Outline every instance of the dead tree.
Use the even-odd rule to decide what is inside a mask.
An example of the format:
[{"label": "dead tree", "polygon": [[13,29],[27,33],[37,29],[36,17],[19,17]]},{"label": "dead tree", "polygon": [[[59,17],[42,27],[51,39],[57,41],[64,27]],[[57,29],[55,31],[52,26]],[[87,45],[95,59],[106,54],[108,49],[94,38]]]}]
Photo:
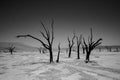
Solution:
[{"label": "dead tree", "polygon": [[41,47],[39,48],[37,48],[40,54],[42,49]]},{"label": "dead tree", "polygon": [[103,42],[101,42],[102,40],[102,38],[100,38],[96,41],[93,41],[93,39],[92,28],[90,29],[91,33],[90,37],[88,37],[88,45],[86,42],[84,38],[83,37],[83,42],[85,47],[86,53],[86,62],[87,64],[90,60],[90,55],[92,50]]},{"label": "dead tree", "polygon": [[[54,29],[53,30],[54,20],[52,19],[51,28],[52,28],[51,33],[50,33],[50,30],[47,29],[41,20],[40,22],[45,32],[40,31],[41,34],[43,38],[45,39],[45,41],[42,40],[33,36],[28,34],[28,35],[19,35],[17,36],[18,39],[19,37],[29,37],[32,38],[38,41],[43,45],[44,48],[48,49],[50,55],[50,63],[55,61],[53,61],[53,50],[52,50],[52,46],[53,46],[53,40],[54,40]],[[46,42],[45,41],[46,41]],[[47,42],[47,43],[46,43]]]},{"label": "dead tree", "polygon": [[80,59],[80,47],[82,39],[82,35],[78,36],[80,37],[76,36],[77,46],[77,59]]},{"label": "dead tree", "polygon": [[71,53],[73,45],[74,45],[75,33],[74,36],[73,36],[71,41],[68,36],[68,40],[69,46],[68,44],[69,48],[69,52],[68,57],[70,58],[71,57]]},{"label": "dead tree", "polygon": [[60,44],[59,42],[58,49],[58,53],[56,62],[58,63],[59,62],[60,50]]},{"label": "dead tree", "polygon": [[10,45],[10,47],[6,48],[8,51],[8,53],[9,51],[12,56],[14,51],[15,53],[15,47],[12,45],[14,44]]},{"label": "dead tree", "polygon": [[99,47],[99,51],[100,53],[102,49],[100,48],[102,47]]}]

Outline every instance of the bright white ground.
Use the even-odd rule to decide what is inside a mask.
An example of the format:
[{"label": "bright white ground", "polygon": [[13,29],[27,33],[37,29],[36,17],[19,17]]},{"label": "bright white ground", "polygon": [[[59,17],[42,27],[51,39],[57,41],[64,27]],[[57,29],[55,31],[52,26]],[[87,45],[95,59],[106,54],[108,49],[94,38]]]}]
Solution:
[{"label": "bright white ground", "polygon": [[[120,80],[120,52],[114,52],[108,53],[110,52],[104,52],[96,53],[91,55],[91,63],[87,63],[87,65],[84,61],[85,57],[85,55],[81,54],[81,58],[80,60],[76,59],[76,53],[74,52],[73,51],[72,56],[73,57],[69,58],[66,56],[69,55],[64,52],[61,52],[60,58],[60,62],[58,63],[54,63],[50,64],[49,61],[49,54],[40,54],[37,52],[26,52],[22,53],[14,53],[14,55],[12,55],[4,53],[0,54],[0,80]],[[54,62],[56,59],[56,52],[54,52]]]}]

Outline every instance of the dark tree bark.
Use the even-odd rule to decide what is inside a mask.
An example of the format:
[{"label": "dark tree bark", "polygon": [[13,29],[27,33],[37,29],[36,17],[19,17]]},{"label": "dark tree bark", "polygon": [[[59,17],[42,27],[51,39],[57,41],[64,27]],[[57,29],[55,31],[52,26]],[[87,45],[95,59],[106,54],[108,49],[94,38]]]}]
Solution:
[{"label": "dark tree bark", "polygon": [[70,59],[71,55],[71,51],[72,47],[69,47],[69,54],[68,56]]},{"label": "dark tree bark", "polygon": [[72,48],[74,44],[75,35],[75,33],[71,41],[68,36],[69,49],[69,53],[68,56],[70,59],[71,55]]},{"label": "dark tree bark", "polygon": [[102,41],[102,38],[98,39],[97,41],[93,41],[93,39],[92,28],[89,30],[91,31],[91,35],[88,39],[88,45],[86,42],[84,38],[83,37],[83,42],[85,47],[86,53],[86,62],[87,64],[90,60],[90,55],[92,50],[96,47],[102,43],[103,42],[99,42]]},{"label": "dark tree bark", "polygon": [[80,59],[80,48],[82,37],[82,35],[78,36],[80,37],[76,36],[77,46],[77,59]]},{"label": "dark tree bark", "polygon": [[45,32],[43,33],[41,30],[40,32],[43,37],[47,42],[48,43],[46,43],[40,39],[28,34],[29,35],[18,35],[17,38],[22,37],[29,37],[34,39],[35,40],[39,41],[43,46],[45,48],[49,50],[50,58],[50,63],[53,62],[54,62],[53,59],[53,53],[52,48],[54,37],[54,29],[53,31],[54,20],[52,19],[51,27],[52,29],[51,34],[50,32],[45,26],[41,20],[40,22]]},{"label": "dark tree bark", "polygon": [[59,62],[60,50],[60,44],[59,42],[58,49],[58,53],[56,62],[58,63]]}]

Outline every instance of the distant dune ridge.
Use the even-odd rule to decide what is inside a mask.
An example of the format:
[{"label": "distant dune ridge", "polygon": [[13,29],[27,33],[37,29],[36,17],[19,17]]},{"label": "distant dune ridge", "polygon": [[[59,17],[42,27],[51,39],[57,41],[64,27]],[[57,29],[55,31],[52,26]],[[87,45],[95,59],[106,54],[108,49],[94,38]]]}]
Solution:
[{"label": "distant dune ridge", "polygon": [[[23,43],[15,42],[0,42],[0,50],[1,52],[6,51],[6,48],[10,47],[12,44],[15,48],[16,46],[15,51],[18,52],[28,51],[27,52],[31,51],[29,52],[38,51],[38,48],[36,47],[30,46]],[[95,50],[101,51],[105,51],[103,50],[107,51],[105,50],[110,51],[111,48],[111,51],[115,51],[119,52],[120,50],[120,45],[107,45],[109,46],[105,45],[99,45],[101,46],[97,46]],[[65,48],[61,48],[61,51],[64,51],[68,49],[67,47]],[[76,51],[76,46],[75,47],[74,45],[73,50]],[[57,49],[53,49],[53,51],[57,51]],[[81,49],[82,51],[82,48]]]},{"label": "distant dune ridge", "polygon": [[22,43],[16,42],[0,42],[0,51],[6,51],[7,49],[6,48],[10,47],[12,44],[15,48],[16,53],[17,52],[19,52],[23,51],[21,52],[26,51],[37,51],[37,47],[33,47]]}]

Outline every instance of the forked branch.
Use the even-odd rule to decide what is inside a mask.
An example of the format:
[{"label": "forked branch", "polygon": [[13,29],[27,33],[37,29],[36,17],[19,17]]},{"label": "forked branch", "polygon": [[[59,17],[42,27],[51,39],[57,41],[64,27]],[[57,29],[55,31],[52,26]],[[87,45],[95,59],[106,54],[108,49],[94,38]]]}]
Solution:
[{"label": "forked branch", "polygon": [[89,38],[88,36],[88,45],[86,42],[84,38],[83,37],[83,42],[85,47],[86,53],[86,62],[89,62],[89,57],[91,53],[92,50],[103,42],[101,42],[102,40],[102,38],[100,38],[96,41],[93,41],[93,40],[92,27],[90,30],[90,34],[91,34]]}]

